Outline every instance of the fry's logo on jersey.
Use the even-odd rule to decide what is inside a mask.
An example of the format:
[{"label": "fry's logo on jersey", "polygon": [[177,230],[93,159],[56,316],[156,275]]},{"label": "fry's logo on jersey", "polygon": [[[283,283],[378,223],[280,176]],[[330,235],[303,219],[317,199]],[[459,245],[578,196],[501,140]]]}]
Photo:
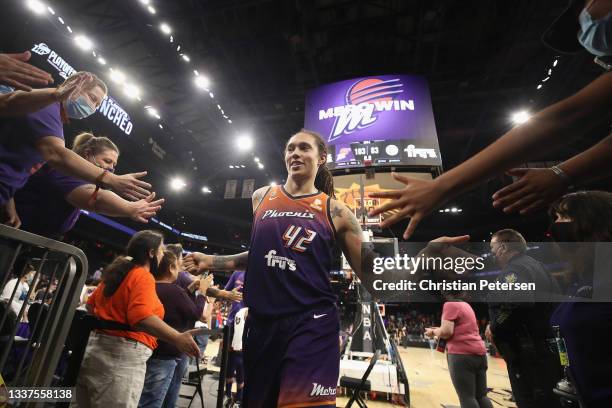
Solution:
[{"label": "fry's logo on jersey", "polygon": [[288,258],[276,255],[276,250],[270,250],[267,255],[263,256],[266,258],[268,267],[276,267],[283,270],[289,269],[291,271],[296,271],[296,265],[295,261]]},{"label": "fry's logo on jersey", "polygon": [[262,220],[268,218],[289,217],[293,217],[309,219],[315,219],[315,214],[308,211],[302,212],[288,211],[266,210],[262,217]]},{"label": "fry's logo on jersey", "polygon": [[357,130],[364,129],[374,124],[379,117],[374,112],[391,111],[415,110],[414,100],[394,99],[396,95],[404,93],[403,85],[398,78],[383,81],[377,78],[369,78],[357,81],[347,91],[345,97],[346,105],[331,107],[326,110],[319,110],[319,120],[335,118],[335,122],[329,135],[328,143],[338,139],[343,135],[348,135]]},{"label": "fry's logo on jersey", "polygon": [[325,396],[336,395],[336,387],[325,387],[322,385],[317,383],[313,383],[313,388],[310,395],[311,397],[316,396]]}]

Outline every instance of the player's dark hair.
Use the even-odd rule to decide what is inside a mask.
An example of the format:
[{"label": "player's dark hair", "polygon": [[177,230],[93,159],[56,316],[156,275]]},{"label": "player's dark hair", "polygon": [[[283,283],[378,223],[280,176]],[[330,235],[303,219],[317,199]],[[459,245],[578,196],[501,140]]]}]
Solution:
[{"label": "player's dark hair", "polygon": [[554,223],[557,215],[571,219],[573,227],[573,236],[577,241],[588,242],[607,242],[612,241],[612,193],[603,191],[581,191],[565,195],[550,207],[549,213]]},{"label": "player's dark hair", "polygon": [[148,230],[143,230],[135,234],[128,243],[127,248],[127,256],[119,256],[109,265],[102,271],[102,280],[105,285],[103,293],[105,297],[109,297],[113,295],[129,272],[135,267],[149,264],[151,260],[150,255],[151,251],[156,252],[163,242],[163,237],[159,232]]},{"label": "player's dark hair", "polygon": [[[332,175],[324,162],[318,169],[315,180],[315,186],[318,190],[322,191],[333,198],[335,198],[335,192]],[[319,156],[327,158],[328,151],[327,150],[327,146],[321,135],[316,132],[302,128],[300,131],[295,134],[304,133],[314,138],[318,149]]]}]

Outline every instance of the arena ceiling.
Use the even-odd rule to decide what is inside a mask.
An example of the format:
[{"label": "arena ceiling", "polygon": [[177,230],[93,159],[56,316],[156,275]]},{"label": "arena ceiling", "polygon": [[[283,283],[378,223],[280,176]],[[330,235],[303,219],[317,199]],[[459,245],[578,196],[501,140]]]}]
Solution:
[{"label": "arena ceiling", "polygon": [[[207,0],[150,1],[157,14],[151,14],[140,0],[48,0],[50,4],[72,22],[74,30],[82,30],[143,87],[144,101],[158,109],[163,123],[163,130],[152,124],[148,136],[167,153],[163,161],[151,155],[151,141],[135,140],[123,144],[120,171],[139,170],[144,166],[151,167],[151,179],[159,193],[167,198],[167,205],[161,215],[171,223],[203,229],[202,233],[237,233],[242,243],[248,238],[250,200],[222,200],[225,180],[256,177],[258,186],[283,179],[285,172],[281,153],[286,139],[303,125],[305,93],[318,85],[361,76],[392,73],[421,74],[429,81],[441,152],[446,170],[465,160],[511,127],[509,116],[518,109],[536,110],[577,90],[599,73],[586,54],[560,57],[553,74],[540,90],[535,88],[546,76],[556,55],[541,44],[540,35],[566,5],[567,1],[441,0]],[[435,217],[424,225],[423,236],[437,228],[463,229],[474,225],[480,237],[494,222],[500,222],[499,213],[490,208],[490,195],[500,183],[498,179],[453,203],[464,208],[461,220]],[[2,31],[17,35],[28,28],[42,25],[19,1],[11,1],[15,14]],[[255,167],[251,156],[238,153],[233,140],[242,131],[255,136],[254,154],[266,164],[264,171]],[[209,77],[215,101],[193,85],[193,68]],[[168,190],[168,179],[179,173],[188,181],[188,189],[180,194]],[[582,146],[576,145],[554,153],[542,148],[542,160],[563,159]],[[158,27],[161,20],[171,26],[176,42],[170,43]],[[81,66],[103,76],[107,72],[90,60],[82,60]],[[188,64],[177,56],[177,45],[190,54]],[[199,191],[202,185],[210,186],[214,193],[205,196]],[[233,124],[219,114],[218,102]],[[245,168],[229,169],[230,164],[245,164]]]}]

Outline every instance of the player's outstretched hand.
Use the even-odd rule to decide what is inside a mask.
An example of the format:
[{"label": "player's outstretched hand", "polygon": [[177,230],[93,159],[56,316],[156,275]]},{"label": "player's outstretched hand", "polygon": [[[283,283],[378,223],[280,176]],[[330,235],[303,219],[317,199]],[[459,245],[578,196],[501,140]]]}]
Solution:
[{"label": "player's outstretched hand", "polygon": [[186,271],[192,274],[198,274],[206,270],[211,270],[213,261],[212,263],[213,256],[198,252],[192,252],[186,256],[183,260],[183,265]]}]

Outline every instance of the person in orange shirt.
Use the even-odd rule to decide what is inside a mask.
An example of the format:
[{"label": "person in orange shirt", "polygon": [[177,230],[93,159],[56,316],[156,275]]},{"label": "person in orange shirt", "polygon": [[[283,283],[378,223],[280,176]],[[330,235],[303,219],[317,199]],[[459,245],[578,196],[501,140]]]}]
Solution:
[{"label": "person in orange shirt", "polygon": [[163,256],[163,236],[157,232],[146,230],[136,233],[130,240],[127,247],[127,256],[116,258],[103,272],[103,280],[87,301],[88,312],[103,320],[108,320],[126,324],[139,331],[97,330],[91,334],[77,382],[76,391],[77,403],[79,407],[137,407],[142,390],[146,371],[146,363],[157,345],[157,338],[172,344],[183,353],[198,357],[199,351],[190,331],[180,333],[163,322],[164,309],[156,293],[154,275]]}]

